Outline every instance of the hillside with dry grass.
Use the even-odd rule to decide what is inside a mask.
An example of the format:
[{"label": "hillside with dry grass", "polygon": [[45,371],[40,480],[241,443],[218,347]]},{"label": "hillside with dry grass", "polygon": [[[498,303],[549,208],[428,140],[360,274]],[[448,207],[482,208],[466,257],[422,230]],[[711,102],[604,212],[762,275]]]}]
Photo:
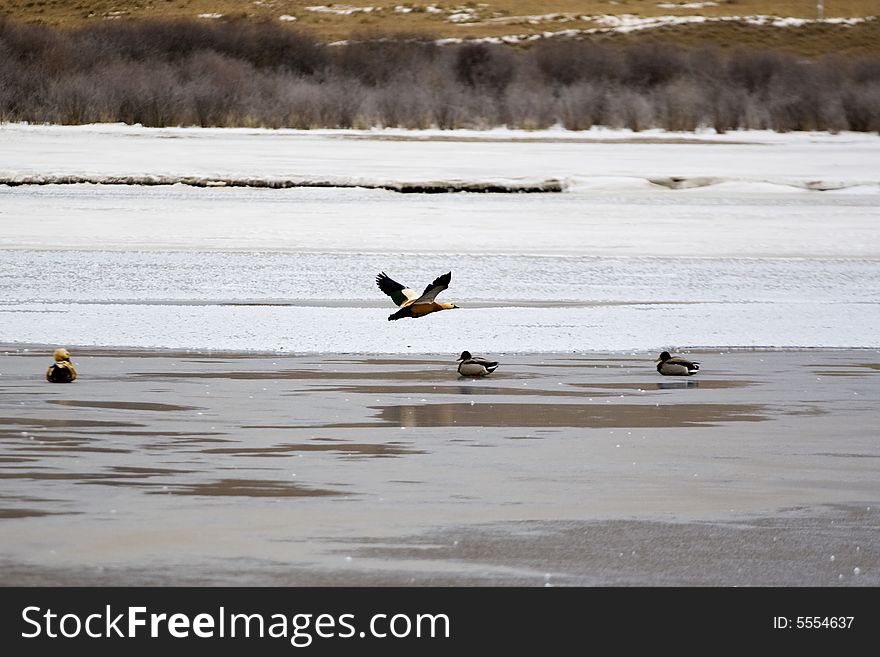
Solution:
[{"label": "hillside with dry grass", "polygon": [[530,39],[565,35],[626,42],[654,40],[689,46],[710,44],[724,48],[741,47],[780,50],[808,56],[828,54],[880,54],[880,20],[849,24],[839,21],[876,16],[880,11],[877,0],[541,0],[489,0],[485,2],[415,2],[385,1],[322,4],[317,0],[0,0],[0,14],[22,22],[72,27],[102,22],[148,19],[188,19],[204,21],[271,21],[330,42],[387,32],[419,34],[441,39],[502,39],[515,43],[528,43]]}]

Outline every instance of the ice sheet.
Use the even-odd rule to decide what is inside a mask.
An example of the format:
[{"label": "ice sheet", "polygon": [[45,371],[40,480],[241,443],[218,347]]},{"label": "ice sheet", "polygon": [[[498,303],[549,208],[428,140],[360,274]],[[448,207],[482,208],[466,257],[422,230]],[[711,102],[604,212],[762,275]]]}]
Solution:
[{"label": "ice sheet", "polygon": [[[155,129],[114,125],[73,127],[0,125],[0,177],[91,176],[124,183],[125,176],[241,177],[383,183],[430,181],[486,182],[564,180],[565,192],[537,194],[406,194],[356,187],[279,189],[108,184],[0,186],[0,343],[87,345],[336,353],[567,352],[712,346],[876,347],[880,292],[880,139],[877,135],[751,132],[722,135],[611,131],[318,131]],[[417,320],[385,321],[395,307],[373,283],[379,270],[418,290],[442,272],[453,271],[453,284],[440,298],[463,307]]]}]

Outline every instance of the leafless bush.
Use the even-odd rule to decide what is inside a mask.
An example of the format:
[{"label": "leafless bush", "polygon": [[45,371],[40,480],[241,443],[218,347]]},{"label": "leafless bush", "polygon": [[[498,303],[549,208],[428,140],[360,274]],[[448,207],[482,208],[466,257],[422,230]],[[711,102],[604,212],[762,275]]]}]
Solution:
[{"label": "leafless bush", "polygon": [[870,84],[876,85],[880,84],[880,58],[874,58],[870,59],[860,59],[854,63],[851,74],[853,83],[865,85]]},{"label": "leafless bush", "polygon": [[424,71],[432,66],[438,54],[439,48],[434,41],[422,35],[395,34],[388,36],[355,36],[346,44],[337,49],[334,62],[336,72],[357,79],[364,84],[375,87],[404,79],[411,83],[418,82]]},{"label": "leafless bush", "polygon": [[362,104],[367,94],[361,85],[342,80],[336,80],[323,83],[320,95],[317,100],[319,126],[330,128],[345,128],[366,127],[361,123],[362,113]]},{"label": "leafless bush", "polygon": [[282,69],[296,73],[310,75],[322,69],[329,61],[325,46],[312,37],[280,26],[272,22],[229,21],[223,22],[157,20],[153,21],[109,22],[90,25],[69,35],[74,41],[91,45],[90,52],[98,51],[103,59],[113,57],[138,61],[151,60],[180,61],[199,51],[210,51],[247,62],[257,68]]},{"label": "leafless bush", "polygon": [[317,82],[300,78],[285,80],[278,90],[278,102],[279,112],[283,118],[283,125],[298,129],[309,129],[323,127],[322,119],[323,85]]},{"label": "leafless bush", "polygon": [[708,125],[714,128],[716,132],[721,133],[751,126],[747,117],[749,97],[746,91],[742,89],[717,86],[706,104],[708,113]]},{"label": "leafless bush", "polygon": [[500,95],[513,79],[515,72],[515,63],[513,54],[510,50],[501,46],[492,46],[482,43],[469,43],[459,47],[456,52],[454,63],[454,67],[457,79],[466,85],[476,89],[486,89]]},{"label": "leafless bush", "polygon": [[692,131],[704,126],[708,123],[709,111],[705,92],[692,80],[677,80],[657,89],[654,95],[654,104],[657,120],[665,129],[675,131]]},{"label": "leafless bush", "polygon": [[744,50],[738,50],[727,59],[726,76],[729,84],[736,87],[745,89],[748,93],[764,93],[770,91],[775,78],[791,66],[793,57],[774,52],[756,52]]},{"label": "leafless bush", "polygon": [[583,50],[578,42],[570,41],[561,42],[555,41],[539,45],[535,50],[534,55],[538,69],[545,80],[567,86],[571,85],[583,79],[585,72],[583,64]]},{"label": "leafless bush", "polygon": [[654,108],[647,98],[639,92],[624,88],[618,88],[606,94],[607,117],[605,123],[615,128],[627,128],[636,132],[657,126]]},{"label": "leafless bush", "polygon": [[514,83],[508,88],[505,103],[507,110],[505,124],[511,127],[528,130],[546,129],[558,123],[559,119],[558,98],[552,94],[548,94],[546,89],[536,89],[532,86],[524,83]]},{"label": "leafless bush", "polygon": [[546,82],[564,85],[571,85],[580,81],[599,82],[614,82],[622,80],[626,76],[627,62],[620,52],[607,46],[581,41],[550,41],[538,45],[534,52],[534,58],[538,69]]},{"label": "leafless bush", "polygon": [[841,111],[835,104],[837,96],[827,83],[822,81],[821,68],[817,72],[811,63],[796,62],[776,72],[771,90],[766,95],[771,114],[772,127],[777,131],[826,130],[836,131],[842,128]]},{"label": "leafless bush", "polygon": [[725,77],[726,57],[722,51],[717,48],[704,46],[684,53],[684,62],[685,70],[682,77],[693,80],[701,85],[714,86],[726,83]]},{"label": "leafless bush", "polygon": [[602,125],[605,121],[607,102],[607,93],[601,86],[589,83],[582,84],[573,85],[560,92],[559,99],[559,120],[566,129],[573,130],[586,130],[591,128],[595,125]]},{"label": "leafless bush", "polygon": [[871,132],[880,132],[880,84],[866,85],[844,90],[840,98],[842,111],[849,130]]},{"label": "leafless bush", "polygon": [[427,86],[430,102],[432,121],[439,129],[454,129],[463,126],[467,113],[465,102],[469,95],[462,87],[449,80],[440,76]]},{"label": "leafless bush", "polygon": [[428,91],[420,87],[413,88],[408,85],[397,83],[370,90],[370,99],[373,110],[367,114],[373,118],[369,123],[386,127],[397,127],[411,129],[426,129],[432,127],[431,110],[431,97]]},{"label": "leafless bush", "polygon": [[681,51],[661,44],[649,43],[651,44],[637,44],[627,49],[624,54],[625,67],[620,81],[627,86],[641,88],[655,87],[667,83],[680,76],[687,70],[685,56]]},{"label": "leafless bush", "polygon": [[611,46],[587,41],[546,41],[528,49],[476,42],[447,46],[417,35],[360,35],[341,46],[329,46],[274,22],[194,21],[103,22],[72,30],[21,24],[0,18],[0,120],[66,123],[118,121],[148,125],[256,126],[297,128],[391,126],[409,128],[485,128],[503,125],[531,130],[558,124],[577,131],[597,126],[683,130],[710,127],[720,132],[739,129],[880,131],[880,58],[870,57],[852,61],[837,56],[809,62],[779,52],[687,50],[660,43]]}]

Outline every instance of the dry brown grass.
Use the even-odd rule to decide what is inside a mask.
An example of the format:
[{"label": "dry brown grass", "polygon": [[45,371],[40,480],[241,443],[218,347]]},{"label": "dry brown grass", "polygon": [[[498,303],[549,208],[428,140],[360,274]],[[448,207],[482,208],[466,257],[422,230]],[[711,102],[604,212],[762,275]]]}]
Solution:
[{"label": "dry brown grass", "polygon": [[715,44],[725,48],[736,48],[780,51],[813,58],[833,54],[844,56],[880,56],[880,20],[864,24],[848,27],[829,25],[809,25],[793,29],[778,28],[740,24],[692,25],[659,28],[646,32],[627,35],[610,35],[599,37],[599,41],[605,40],[613,42],[630,43],[637,40],[669,43],[684,47],[697,47]]},{"label": "dry brown grass", "polygon": [[[161,18],[196,18],[201,14],[222,15],[202,20],[248,19],[280,21],[280,16],[294,16],[296,20],[283,23],[331,41],[366,33],[407,32],[457,38],[537,34],[572,29],[596,28],[596,23],[580,18],[585,16],[633,14],[640,16],[678,15],[733,16],[766,15],[816,18],[816,0],[716,0],[718,4],[697,9],[660,7],[659,4],[675,4],[669,0],[490,0],[483,2],[404,0],[379,1],[359,0],[335,4],[312,0],[0,0],[0,13],[17,20],[67,26],[75,26],[98,21]],[[779,49],[811,56],[833,52],[867,54],[880,53],[880,21],[853,28],[823,25],[794,28],[777,28],[727,24],[694,25],[603,37],[630,41],[634,39],[664,40],[687,45],[711,43],[725,47],[738,46]],[[825,0],[825,17],[865,17],[880,13],[877,0]],[[358,9],[347,14],[322,12],[306,9],[315,6]],[[449,18],[456,9],[473,17],[465,22],[453,22]],[[413,9],[405,14],[395,10],[395,6]],[[441,11],[428,11],[429,6]]]}]

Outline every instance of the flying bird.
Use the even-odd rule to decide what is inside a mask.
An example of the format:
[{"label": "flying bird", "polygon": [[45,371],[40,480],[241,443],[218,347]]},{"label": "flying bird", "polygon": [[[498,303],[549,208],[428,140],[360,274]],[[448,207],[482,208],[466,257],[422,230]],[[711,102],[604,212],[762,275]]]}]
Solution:
[{"label": "flying bird", "polygon": [[463,351],[457,360],[461,361],[458,366],[458,371],[461,376],[485,376],[493,372],[500,364],[496,361],[491,361],[485,358],[477,356],[472,356],[469,351]]},{"label": "flying bird", "polygon": [[665,351],[654,361],[658,363],[657,370],[661,375],[684,376],[689,376],[698,372],[700,368],[698,362],[693,362],[678,356],[672,357],[669,352]]},{"label": "flying bird", "polygon": [[46,376],[47,381],[54,383],[68,383],[73,381],[77,378],[77,374],[71,362],[71,356],[67,349],[63,348],[57,348],[54,353],[54,363],[47,369]]},{"label": "flying bird", "polygon": [[379,289],[391,298],[401,309],[388,317],[389,322],[406,317],[418,318],[436,311],[459,308],[454,303],[438,303],[434,300],[437,295],[448,287],[451,279],[451,272],[441,275],[428,285],[420,296],[413,290],[393,280],[383,272],[375,277]]}]

